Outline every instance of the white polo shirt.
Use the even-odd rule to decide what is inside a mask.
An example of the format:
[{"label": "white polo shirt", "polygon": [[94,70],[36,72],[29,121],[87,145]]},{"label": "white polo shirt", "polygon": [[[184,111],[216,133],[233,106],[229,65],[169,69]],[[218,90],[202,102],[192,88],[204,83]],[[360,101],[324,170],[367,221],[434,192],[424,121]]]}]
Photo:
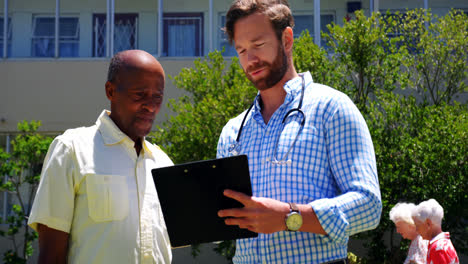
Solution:
[{"label": "white polo shirt", "polygon": [[44,162],[40,182],[28,223],[36,231],[38,223],[69,233],[69,242],[68,263],[170,263],[172,258],[170,243],[151,173],[152,168],[174,165],[168,156],[158,147],[144,141],[141,153],[137,156],[133,141],[117,127],[109,116],[109,112],[104,110],[94,126],[67,130],[52,142]]}]

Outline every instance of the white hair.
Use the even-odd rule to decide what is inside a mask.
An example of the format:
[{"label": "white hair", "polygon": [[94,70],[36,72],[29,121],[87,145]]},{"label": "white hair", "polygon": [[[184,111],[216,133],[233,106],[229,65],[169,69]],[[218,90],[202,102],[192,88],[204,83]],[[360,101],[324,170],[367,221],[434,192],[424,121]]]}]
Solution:
[{"label": "white hair", "polygon": [[418,219],[418,220],[423,222],[429,219],[435,224],[439,225],[440,227],[444,214],[443,209],[441,205],[434,199],[429,199],[429,200],[421,202],[420,204],[415,207],[412,211],[412,217]]},{"label": "white hair", "polygon": [[412,225],[414,225],[414,222],[412,218],[412,211],[416,206],[415,204],[411,203],[406,203],[400,202],[402,203],[397,203],[391,210],[389,214],[390,218],[390,220],[394,222],[395,224],[398,222],[402,221]]}]

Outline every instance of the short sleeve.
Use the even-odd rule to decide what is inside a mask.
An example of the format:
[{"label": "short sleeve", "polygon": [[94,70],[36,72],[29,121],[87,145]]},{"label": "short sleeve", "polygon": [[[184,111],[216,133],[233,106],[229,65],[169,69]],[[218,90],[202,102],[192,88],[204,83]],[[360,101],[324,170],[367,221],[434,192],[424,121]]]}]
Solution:
[{"label": "short sleeve", "polygon": [[74,160],[75,160],[72,148],[68,146],[58,137],[54,140],[50,146],[43,165],[40,181],[28,221],[28,225],[32,228],[37,231],[38,224],[42,224],[54,229],[69,233],[73,217],[75,192],[74,191],[73,171],[75,166]]}]

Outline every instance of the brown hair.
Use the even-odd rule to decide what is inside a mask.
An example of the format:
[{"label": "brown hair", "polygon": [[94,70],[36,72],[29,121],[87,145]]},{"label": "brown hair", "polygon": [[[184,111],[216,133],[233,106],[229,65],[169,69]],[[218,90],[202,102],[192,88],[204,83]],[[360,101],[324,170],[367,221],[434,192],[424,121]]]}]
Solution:
[{"label": "brown hair", "polygon": [[226,15],[226,24],[224,30],[227,33],[229,41],[232,44],[234,37],[234,24],[240,19],[257,12],[264,14],[268,17],[279,40],[281,40],[282,33],[286,27],[294,27],[294,20],[287,0],[235,0],[232,4]]}]

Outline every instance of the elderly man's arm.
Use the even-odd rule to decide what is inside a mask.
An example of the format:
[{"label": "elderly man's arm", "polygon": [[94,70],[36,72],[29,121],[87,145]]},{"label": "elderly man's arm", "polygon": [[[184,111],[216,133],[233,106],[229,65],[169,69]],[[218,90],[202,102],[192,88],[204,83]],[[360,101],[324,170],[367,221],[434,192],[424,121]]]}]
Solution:
[{"label": "elderly man's arm", "polygon": [[69,234],[65,232],[54,229],[42,224],[38,224],[39,244],[39,255],[38,264],[57,264],[66,263],[67,258]]}]

